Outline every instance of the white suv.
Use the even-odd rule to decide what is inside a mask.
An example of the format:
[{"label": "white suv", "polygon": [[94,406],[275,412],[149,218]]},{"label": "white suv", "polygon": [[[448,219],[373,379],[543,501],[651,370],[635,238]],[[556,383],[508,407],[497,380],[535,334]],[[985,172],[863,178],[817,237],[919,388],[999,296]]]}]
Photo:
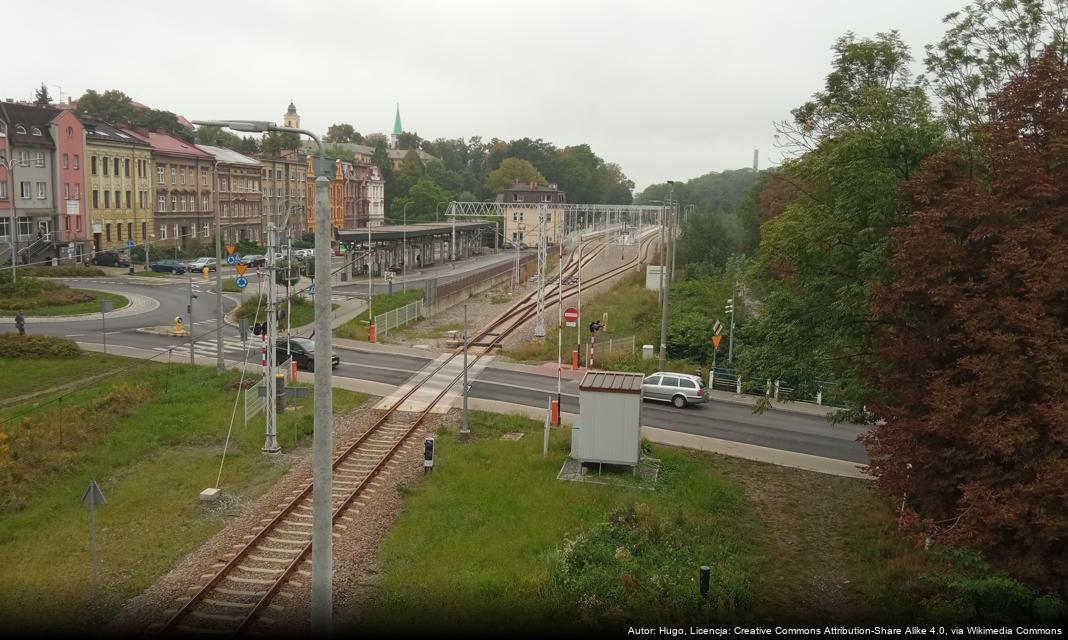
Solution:
[{"label": "white suv", "polygon": [[676,408],[683,408],[690,404],[704,403],[707,399],[707,392],[700,377],[695,375],[669,372],[658,372],[648,376],[644,379],[642,388],[644,399],[671,402]]},{"label": "white suv", "polygon": [[195,260],[187,264],[187,270],[200,272],[203,268],[208,267],[210,271],[214,272],[217,268],[216,259],[213,257],[200,257]]}]

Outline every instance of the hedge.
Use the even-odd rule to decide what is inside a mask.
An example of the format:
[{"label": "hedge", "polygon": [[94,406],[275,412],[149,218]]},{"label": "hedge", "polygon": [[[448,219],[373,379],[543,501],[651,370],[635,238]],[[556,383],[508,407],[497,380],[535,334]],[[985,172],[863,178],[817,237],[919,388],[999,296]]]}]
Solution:
[{"label": "hedge", "polygon": [[58,337],[42,335],[21,335],[13,333],[0,333],[0,354],[5,358],[17,358],[21,357],[36,358],[69,358],[79,356],[82,352],[75,342],[69,339]]}]

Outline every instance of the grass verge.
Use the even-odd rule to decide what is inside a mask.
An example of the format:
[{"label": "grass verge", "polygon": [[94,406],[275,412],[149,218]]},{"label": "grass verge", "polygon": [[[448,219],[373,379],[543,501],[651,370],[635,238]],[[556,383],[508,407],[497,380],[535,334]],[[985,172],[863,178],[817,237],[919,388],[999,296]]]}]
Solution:
[{"label": "grass verge", "polygon": [[[555,634],[640,619],[648,623],[670,619],[700,621],[741,619],[752,598],[752,585],[759,567],[759,525],[755,510],[746,502],[741,484],[718,472],[713,457],[679,449],[653,449],[662,462],[661,482],[656,492],[555,480],[555,476],[570,447],[568,430],[553,431],[549,457],[542,458],[541,423],[521,417],[471,412],[473,440],[461,444],[453,433],[439,430],[437,460],[433,474],[406,494],[404,510],[385,542],[381,555],[383,577],[377,596],[356,624],[378,630],[445,628],[483,633],[518,629],[553,629]],[[716,597],[711,607],[701,605],[696,581],[700,564],[712,564]],[[504,432],[525,432],[519,442],[499,439]]]},{"label": "grass verge", "polygon": [[[47,287],[48,291],[42,295],[25,298],[14,298],[0,299],[0,316],[15,316],[20,310],[26,316],[45,316],[78,315],[100,312],[102,300],[111,300],[114,309],[119,309],[129,304],[129,300],[124,296],[112,293],[69,288],[59,283],[47,283],[47,285],[57,285],[63,289]],[[32,331],[32,318],[27,317],[27,331]]]},{"label": "grass verge", "polygon": [[0,358],[0,368],[4,373],[4,383],[0,387],[0,400],[5,400],[36,391],[51,388],[116,369],[129,364],[127,359],[99,353],[84,352],[74,357],[54,358]]},{"label": "grass verge", "polygon": [[[314,322],[314,302],[299,296],[291,298],[289,323],[294,328],[302,327]],[[254,296],[243,301],[235,313],[235,320],[246,318],[251,322],[258,316],[261,322],[266,320],[266,295],[258,298]],[[279,320],[282,326],[286,326],[285,309],[285,300],[279,300],[279,307],[283,312]],[[331,308],[335,309],[339,306],[335,304]]]},{"label": "grass verge", "polygon": [[[217,377],[212,368],[141,363],[135,369],[66,396],[62,403],[43,406],[15,424],[8,422],[0,427],[7,432],[5,510],[0,513],[0,549],[9,560],[0,566],[0,628],[23,632],[88,630],[90,563],[88,517],[79,499],[90,479],[97,479],[109,503],[96,512],[103,619],[115,613],[125,600],[142,591],[228,522],[225,510],[204,509],[197,500],[200,490],[215,485],[222,447],[234,405],[236,372]],[[294,459],[262,456],[259,451],[263,438],[262,417],[243,427],[239,411],[219,487],[239,505],[255,499],[276,482]],[[279,438],[284,448],[307,446],[313,422],[310,401],[279,421]],[[365,400],[365,395],[334,389],[334,411],[343,412]]]},{"label": "grass verge", "polygon": [[[372,311],[377,315],[399,308],[423,298],[424,291],[420,290],[408,290],[406,291],[397,291],[392,294],[374,295],[372,302]],[[368,313],[366,310],[339,327],[335,331],[335,335],[340,338],[368,341],[369,337]]]},{"label": "grass verge", "polygon": [[60,266],[30,266],[20,267],[18,271],[20,275],[27,275],[41,277],[104,277],[108,274],[98,267],[74,265],[62,265]]}]

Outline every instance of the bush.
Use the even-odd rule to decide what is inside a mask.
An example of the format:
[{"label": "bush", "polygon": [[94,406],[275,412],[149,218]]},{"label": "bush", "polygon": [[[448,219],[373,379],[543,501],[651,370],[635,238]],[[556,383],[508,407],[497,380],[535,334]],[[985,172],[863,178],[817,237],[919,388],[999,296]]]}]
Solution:
[{"label": "bush", "polygon": [[64,338],[40,335],[27,335],[21,336],[16,333],[1,333],[0,338],[0,353],[6,358],[70,358],[79,356],[82,352],[74,341]]},{"label": "bush", "polygon": [[96,267],[88,267],[77,265],[63,265],[54,267],[48,266],[33,266],[23,267],[18,270],[20,275],[24,274],[43,277],[103,277],[107,275],[104,271]]}]

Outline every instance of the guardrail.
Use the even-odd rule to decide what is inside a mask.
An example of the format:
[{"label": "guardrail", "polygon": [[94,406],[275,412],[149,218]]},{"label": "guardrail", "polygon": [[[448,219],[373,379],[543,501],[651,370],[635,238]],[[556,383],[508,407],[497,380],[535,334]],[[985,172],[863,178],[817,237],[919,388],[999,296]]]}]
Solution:
[{"label": "guardrail", "polygon": [[[758,395],[766,395],[777,401],[781,395],[786,396],[795,390],[786,381],[764,379],[759,376],[751,376],[747,379],[740,379],[735,369],[718,367],[711,370],[709,382],[711,388],[741,394],[746,392]],[[793,401],[814,403],[818,405],[843,406],[835,400],[839,386],[832,382],[820,381],[820,387],[815,396],[805,397],[794,397]]]},{"label": "guardrail", "polygon": [[406,324],[420,318],[425,317],[425,308],[423,299],[401,307],[375,316],[374,320],[376,331],[379,335],[385,335],[389,330]]},{"label": "guardrail", "polygon": [[[514,261],[507,261],[499,264],[489,269],[475,272],[453,279],[441,284],[437,284],[437,279],[434,280],[434,286],[427,289],[429,295],[432,288],[434,298],[446,296],[462,290],[472,285],[503,274],[512,272],[514,268]],[[520,267],[536,259],[536,254],[521,254],[520,261]]]}]

